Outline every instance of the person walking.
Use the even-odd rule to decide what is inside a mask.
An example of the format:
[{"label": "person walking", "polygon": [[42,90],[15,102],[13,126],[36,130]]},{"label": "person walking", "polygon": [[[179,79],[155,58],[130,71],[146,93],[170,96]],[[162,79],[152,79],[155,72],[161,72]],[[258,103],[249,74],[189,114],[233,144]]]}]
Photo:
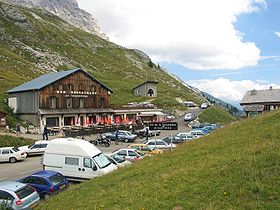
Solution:
[{"label": "person walking", "polygon": [[17,122],[16,128],[16,132],[17,136],[20,136],[21,130],[20,124],[18,123]]},{"label": "person walking", "polygon": [[43,140],[46,140],[44,139],[48,140],[48,129],[46,125],[44,126],[43,135]]},{"label": "person walking", "polygon": [[146,136],[146,140],[148,140],[149,134],[149,128],[147,126],[145,134]]}]

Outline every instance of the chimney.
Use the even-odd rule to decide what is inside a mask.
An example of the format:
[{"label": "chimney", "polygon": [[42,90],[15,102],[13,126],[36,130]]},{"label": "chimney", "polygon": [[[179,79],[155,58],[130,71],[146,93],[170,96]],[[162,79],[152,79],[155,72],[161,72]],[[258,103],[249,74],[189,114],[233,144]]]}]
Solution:
[{"label": "chimney", "polygon": [[269,89],[270,90],[272,90],[273,89],[271,85]]}]

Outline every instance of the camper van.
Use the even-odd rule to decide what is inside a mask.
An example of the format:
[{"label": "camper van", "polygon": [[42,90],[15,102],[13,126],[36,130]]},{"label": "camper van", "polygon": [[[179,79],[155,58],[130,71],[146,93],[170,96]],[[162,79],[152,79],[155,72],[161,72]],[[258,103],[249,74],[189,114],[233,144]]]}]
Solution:
[{"label": "camper van", "polygon": [[104,175],[117,169],[117,167],[109,161],[103,153],[92,144],[84,140],[77,139],[71,138],[59,138],[50,141],[44,155],[43,160],[43,169],[47,170],[51,170],[59,172],[65,176],[69,179],[76,180],[90,179],[95,177]]}]

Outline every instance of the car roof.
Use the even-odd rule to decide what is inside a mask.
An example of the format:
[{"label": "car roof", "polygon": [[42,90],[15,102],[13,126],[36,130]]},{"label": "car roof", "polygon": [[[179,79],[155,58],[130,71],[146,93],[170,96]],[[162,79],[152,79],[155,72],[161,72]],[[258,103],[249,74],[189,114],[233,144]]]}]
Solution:
[{"label": "car roof", "polygon": [[15,147],[1,147],[0,149],[2,150],[3,149],[13,149]]},{"label": "car roof", "polygon": [[48,141],[44,140],[41,140],[37,141],[33,144],[47,144],[51,141],[46,140]]},{"label": "car roof", "polygon": [[31,175],[32,176],[38,176],[48,178],[54,175],[59,174],[58,172],[49,170],[43,170],[36,172]]},{"label": "car roof", "polygon": [[13,191],[17,191],[17,190],[22,188],[23,187],[27,185],[19,182],[11,181],[3,181],[1,182],[0,183],[0,189],[4,189]]},{"label": "car roof", "polygon": [[140,143],[138,144],[131,144],[128,146],[146,146],[146,144]]}]

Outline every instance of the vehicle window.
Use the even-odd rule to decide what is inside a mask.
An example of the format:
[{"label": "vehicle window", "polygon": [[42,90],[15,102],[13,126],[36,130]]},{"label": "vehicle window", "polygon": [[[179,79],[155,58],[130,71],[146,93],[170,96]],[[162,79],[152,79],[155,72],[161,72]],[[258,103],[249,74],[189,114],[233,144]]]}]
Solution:
[{"label": "vehicle window", "polygon": [[151,142],[149,142],[148,145],[155,145],[155,142],[153,141]]},{"label": "vehicle window", "polygon": [[23,183],[34,183],[34,177],[30,176],[31,177],[27,177],[24,181],[23,179]]},{"label": "vehicle window", "polygon": [[46,181],[44,179],[36,177],[34,177],[33,183],[39,185],[47,185]]},{"label": "vehicle window", "polygon": [[100,168],[104,168],[112,163],[110,163],[110,162],[103,153],[100,153],[100,154],[94,157],[93,158],[93,159],[97,164]]},{"label": "vehicle window", "polygon": [[14,197],[10,194],[8,192],[2,191],[0,189],[0,200],[13,201],[14,199]]},{"label": "vehicle window", "polygon": [[58,173],[59,174],[54,175],[50,177],[50,180],[53,185],[56,185],[61,183],[65,180],[66,180],[64,176]]},{"label": "vehicle window", "polygon": [[40,145],[38,144],[34,144],[33,147],[32,145],[30,149],[36,149],[40,148]]},{"label": "vehicle window", "polygon": [[88,168],[92,168],[93,162],[92,163],[92,159],[88,158],[85,158],[84,157],[83,162],[84,167]]},{"label": "vehicle window", "polygon": [[116,164],[112,158],[108,156],[105,157],[111,162],[111,163]]},{"label": "vehicle window", "polygon": [[70,165],[79,165],[79,159],[78,158],[66,157],[65,158],[65,164]]},{"label": "vehicle window", "polygon": [[10,150],[5,149],[3,150],[2,151],[2,155],[5,155],[10,154]]},{"label": "vehicle window", "polygon": [[127,154],[128,153],[124,150],[122,150],[117,153],[117,154],[122,156],[126,156]]},{"label": "vehicle window", "polygon": [[151,149],[147,146],[141,146],[141,150],[144,151],[150,151]]},{"label": "vehicle window", "polygon": [[41,144],[41,148],[46,148],[48,144]]},{"label": "vehicle window", "polygon": [[128,151],[128,156],[137,156],[137,154],[136,153],[132,151]]},{"label": "vehicle window", "polygon": [[32,194],[35,190],[31,187],[27,185],[28,186],[26,186],[15,192],[20,199],[22,199]]},{"label": "vehicle window", "polygon": [[131,148],[135,149],[139,149],[139,146],[132,146]]},{"label": "vehicle window", "polygon": [[158,141],[157,140],[157,145],[165,145],[164,142]]},{"label": "vehicle window", "polygon": [[15,152],[18,152],[19,150],[19,149],[15,147],[11,149]]},{"label": "vehicle window", "polygon": [[116,162],[121,163],[125,161],[125,158],[116,154],[112,155],[112,157]]},{"label": "vehicle window", "polygon": [[119,132],[120,135],[125,135],[125,133],[123,132]]}]

